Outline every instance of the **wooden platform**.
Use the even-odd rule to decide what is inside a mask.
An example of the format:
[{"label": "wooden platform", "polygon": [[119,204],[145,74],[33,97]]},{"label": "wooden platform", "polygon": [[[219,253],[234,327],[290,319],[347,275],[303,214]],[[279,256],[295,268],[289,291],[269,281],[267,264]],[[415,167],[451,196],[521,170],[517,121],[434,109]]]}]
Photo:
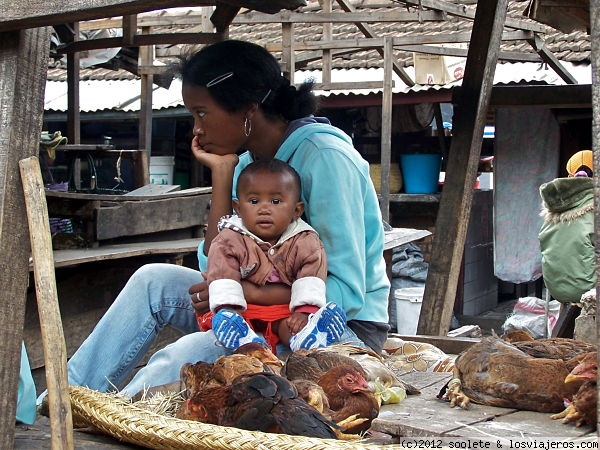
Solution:
[{"label": "wooden platform", "polygon": [[563,424],[559,421],[550,419],[550,414],[472,404],[469,410],[449,407],[449,403],[436,398],[441,389],[451,377],[451,373],[431,373],[413,372],[405,375],[403,379],[421,389],[422,393],[416,396],[409,396],[400,404],[383,406],[377,419],[373,421],[372,430],[389,434],[395,437],[424,437],[435,436],[458,440],[464,438],[487,440],[495,444],[498,439],[526,439],[559,438],[565,440],[573,440],[584,439],[597,441],[597,435],[589,426],[578,428],[571,424]]},{"label": "wooden platform", "polygon": [[[372,429],[375,433],[377,444],[383,448],[388,447],[382,442],[397,445],[400,437],[419,438],[433,437],[444,438],[448,449],[448,442],[459,442],[467,439],[489,441],[495,444],[498,439],[528,439],[532,442],[539,442],[544,438],[571,440],[597,441],[597,434],[588,427],[577,428],[571,424],[562,424],[558,421],[550,419],[549,414],[477,405],[472,405],[468,411],[450,407],[448,403],[436,398],[437,394],[451,376],[451,373],[434,373],[412,372],[405,374],[402,378],[420,389],[422,394],[409,396],[400,404],[383,406],[378,417],[373,423]],[[15,450],[37,450],[50,448],[49,420],[39,415],[36,423],[29,427],[21,425],[17,427],[14,445]],[[144,448],[120,442],[109,436],[93,434],[75,430],[75,448],[84,450],[107,449],[139,449]],[[383,439],[381,435],[389,435],[388,439]]]}]

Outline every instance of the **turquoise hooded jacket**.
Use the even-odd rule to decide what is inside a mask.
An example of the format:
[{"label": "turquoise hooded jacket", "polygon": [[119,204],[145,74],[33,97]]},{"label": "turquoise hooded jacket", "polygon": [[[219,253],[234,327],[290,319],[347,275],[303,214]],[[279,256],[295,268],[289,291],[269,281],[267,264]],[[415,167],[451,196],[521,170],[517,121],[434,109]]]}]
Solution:
[{"label": "turquoise hooded jacket", "polygon": [[[305,204],[304,218],[318,233],[324,245],[328,261],[328,274],[326,282],[327,301],[334,302],[343,308],[349,320],[369,321],[388,324],[388,300],[390,285],[383,256],[384,230],[377,195],[369,175],[369,165],[353,146],[351,138],[341,130],[333,126],[325,118],[305,118],[292,122],[275,158],[282,160],[294,167],[301,177],[302,187],[301,199]],[[243,168],[253,161],[252,155],[247,152],[241,155],[234,176],[234,197],[238,174]],[[201,270],[207,266],[202,243],[198,252]]]}]

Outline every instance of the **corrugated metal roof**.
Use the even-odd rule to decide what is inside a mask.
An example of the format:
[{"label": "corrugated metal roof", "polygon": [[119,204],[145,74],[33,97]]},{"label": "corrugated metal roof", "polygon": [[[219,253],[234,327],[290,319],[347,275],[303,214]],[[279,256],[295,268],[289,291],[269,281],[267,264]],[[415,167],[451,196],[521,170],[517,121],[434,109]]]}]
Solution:
[{"label": "corrugated metal roof", "polygon": [[[123,80],[88,80],[80,82],[80,111],[85,112],[93,112],[105,110],[124,111],[140,111],[140,83],[139,79]],[[496,69],[494,84],[528,83],[559,85],[565,84],[553,70],[543,63],[510,63],[508,64],[499,64]],[[383,68],[358,68],[356,69],[333,69],[331,82],[383,81]],[[158,110],[183,106],[180,81],[175,79],[168,90],[154,86],[153,99],[153,109]],[[67,110],[67,82],[46,81],[45,111],[63,112]],[[460,80],[444,85],[416,85],[410,88],[393,73],[394,86],[393,93],[421,92],[430,90],[445,89],[460,85]],[[566,62],[564,67],[582,84],[591,84],[591,65],[578,65]],[[344,95],[364,95],[381,92],[381,89],[314,91],[319,96]],[[321,82],[321,70],[297,71],[294,79],[298,83],[306,79],[312,78],[317,82]],[[406,71],[410,76],[414,76],[414,67],[407,67]]]}]

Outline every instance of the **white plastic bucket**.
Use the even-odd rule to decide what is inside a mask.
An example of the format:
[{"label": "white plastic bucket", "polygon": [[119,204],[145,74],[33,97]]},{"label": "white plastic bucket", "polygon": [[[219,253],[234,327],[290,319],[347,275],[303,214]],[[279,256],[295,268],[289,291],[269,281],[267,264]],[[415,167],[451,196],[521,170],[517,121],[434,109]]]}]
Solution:
[{"label": "white plastic bucket", "polygon": [[173,156],[151,156],[150,161],[150,184],[169,185],[173,184],[174,169],[175,161]]},{"label": "white plastic bucket", "polygon": [[397,330],[398,334],[407,335],[416,335],[421,308],[424,292],[424,286],[417,287],[399,288],[394,291],[394,297],[396,304],[396,308]]}]

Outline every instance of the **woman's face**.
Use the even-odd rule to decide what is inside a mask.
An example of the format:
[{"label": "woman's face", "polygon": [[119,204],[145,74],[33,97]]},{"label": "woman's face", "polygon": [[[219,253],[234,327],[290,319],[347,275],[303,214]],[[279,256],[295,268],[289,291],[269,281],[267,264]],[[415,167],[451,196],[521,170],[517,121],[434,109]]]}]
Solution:
[{"label": "woman's face", "polygon": [[236,153],[243,145],[247,138],[244,133],[245,115],[241,112],[231,113],[220,106],[212,97],[206,87],[189,84],[184,84],[182,88],[182,96],[185,107],[192,115],[194,120],[193,133],[202,149],[209,153],[220,155]]}]

